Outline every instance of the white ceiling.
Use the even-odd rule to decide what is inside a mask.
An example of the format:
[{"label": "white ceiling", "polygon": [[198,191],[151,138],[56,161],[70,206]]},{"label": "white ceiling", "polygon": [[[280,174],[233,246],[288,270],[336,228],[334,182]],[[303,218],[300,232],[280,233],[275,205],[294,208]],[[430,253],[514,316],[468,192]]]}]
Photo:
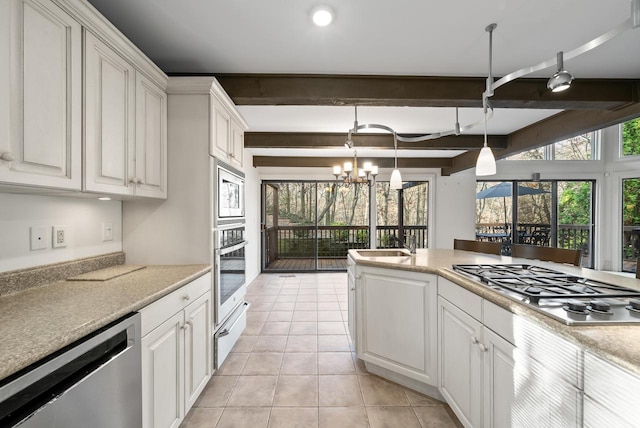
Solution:
[{"label": "white ceiling", "polygon": [[[489,22],[499,24],[494,32],[494,75],[499,76],[555,57],[557,50],[569,51],[612,29],[630,17],[630,0],[459,0],[455,1],[413,0],[351,0],[347,2],[334,0],[133,0],[88,0],[166,72],[193,73],[280,73],[451,76],[486,76],[488,71],[488,34],[484,29]],[[353,109],[349,107],[295,106],[239,106],[252,131],[346,132],[353,123]],[[640,78],[640,29],[634,29],[579,57],[565,62],[565,67],[577,78]],[[391,126],[399,133],[433,132],[452,129],[456,112],[451,108],[361,107],[358,118],[360,123],[376,122]],[[559,112],[554,110],[509,109],[496,111],[488,126],[490,134],[506,134]],[[311,23],[309,12],[317,4],[329,4],[336,13],[335,22],[321,29]],[[460,109],[460,124],[477,120],[481,113],[478,109]],[[546,77],[555,72],[552,67],[529,77]],[[481,135],[482,128],[471,131]]]}]

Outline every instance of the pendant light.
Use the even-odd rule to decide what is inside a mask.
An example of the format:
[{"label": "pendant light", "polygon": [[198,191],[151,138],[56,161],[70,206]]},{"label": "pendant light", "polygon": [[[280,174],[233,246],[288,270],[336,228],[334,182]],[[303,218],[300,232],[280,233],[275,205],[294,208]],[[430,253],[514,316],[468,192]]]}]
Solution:
[{"label": "pendant light", "polygon": [[487,144],[487,130],[486,111],[485,109],[484,132],[484,145],[479,154],[476,165],[476,176],[481,176],[496,175],[496,163],[495,158],[491,150]]},{"label": "pendant light", "polygon": [[395,131],[393,134],[394,140],[394,158],[395,160],[394,165],[394,169],[391,176],[390,181],[390,188],[396,190],[402,189],[402,180],[400,172],[397,166],[397,139]]},{"label": "pendant light", "polygon": [[498,26],[494,23],[487,26],[485,29],[489,34],[489,73],[486,84],[487,87],[483,97],[484,129],[484,144],[479,154],[476,165],[476,176],[481,176],[496,175],[496,165],[495,158],[487,143],[487,132],[488,96],[492,95],[493,76],[492,73],[492,31]]}]

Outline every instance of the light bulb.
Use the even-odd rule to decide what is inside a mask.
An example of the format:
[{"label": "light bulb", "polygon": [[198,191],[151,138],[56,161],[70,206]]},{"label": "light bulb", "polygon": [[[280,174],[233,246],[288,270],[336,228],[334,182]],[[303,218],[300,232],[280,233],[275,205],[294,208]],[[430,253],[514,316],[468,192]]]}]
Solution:
[{"label": "light bulb", "polygon": [[351,162],[345,162],[344,165],[344,172],[351,172],[353,170],[353,166]]},{"label": "light bulb", "polygon": [[378,166],[376,165],[372,165],[371,171],[371,175],[375,176],[376,175],[378,174]]},{"label": "light bulb", "polygon": [[315,7],[312,11],[312,19],[315,25],[323,27],[328,25],[332,22],[334,14],[331,8],[325,5]]},{"label": "light bulb", "polygon": [[340,175],[341,173],[341,167],[339,166],[333,166],[333,174],[336,175]]}]

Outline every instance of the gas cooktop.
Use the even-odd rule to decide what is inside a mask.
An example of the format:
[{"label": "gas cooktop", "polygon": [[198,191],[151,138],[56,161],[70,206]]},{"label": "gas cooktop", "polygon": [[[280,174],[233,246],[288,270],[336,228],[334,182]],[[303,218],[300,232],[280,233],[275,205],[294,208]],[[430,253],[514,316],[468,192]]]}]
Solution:
[{"label": "gas cooktop", "polygon": [[608,283],[568,274],[539,266],[523,264],[474,264],[472,265],[453,265],[454,270],[479,281],[484,285],[504,295],[569,325],[576,324],[588,325],[640,323],[640,291]]}]

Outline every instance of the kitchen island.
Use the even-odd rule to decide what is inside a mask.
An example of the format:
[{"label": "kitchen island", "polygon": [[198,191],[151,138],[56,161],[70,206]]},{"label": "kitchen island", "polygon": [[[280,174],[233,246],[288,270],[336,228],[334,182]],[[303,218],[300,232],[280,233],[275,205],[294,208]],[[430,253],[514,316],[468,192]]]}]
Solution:
[{"label": "kitchen island", "polygon": [[349,327],[358,355],[373,372],[420,391],[447,400],[464,426],[598,426],[595,422],[607,420],[615,426],[631,426],[630,413],[640,385],[640,324],[614,325],[567,325],[502,294],[452,269],[453,264],[526,264],[544,267],[560,272],[640,290],[640,280],[566,265],[456,250],[426,249],[413,254],[388,252],[379,258],[374,252],[349,251]]}]

